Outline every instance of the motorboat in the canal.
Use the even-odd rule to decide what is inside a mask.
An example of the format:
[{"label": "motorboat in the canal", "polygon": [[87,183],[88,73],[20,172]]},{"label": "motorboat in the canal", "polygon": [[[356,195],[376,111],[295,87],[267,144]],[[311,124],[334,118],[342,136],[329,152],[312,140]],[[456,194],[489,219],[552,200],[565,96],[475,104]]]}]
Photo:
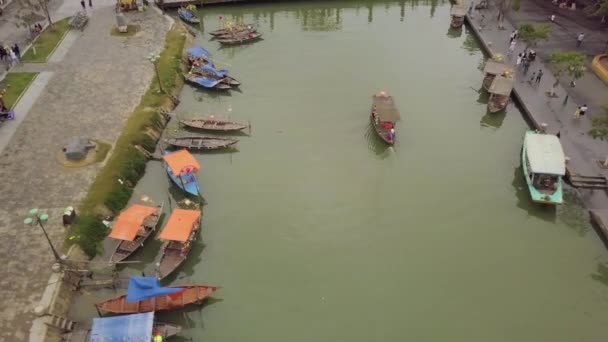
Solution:
[{"label": "motorboat in the canal", "polygon": [[198,285],[192,285],[161,287],[158,278],[154,277],[130,277],[127,293],[103,301],[95,304],[98,313],[127,314],[175,310],[193,304],[201,304],[204,299],[208,297],[221,288],[216,286]]},{"label": "motorboat in the canal", "polygon": [[534,202],[546,204],[559,204],[563,203],[563,183],[562,178],[565,174],[566,169],[565,164],[565,156],[560,142],[558,136],[532,131],[527,131],[525,135],[524,141],[521,153],[523,171],[529,190],[531,198]]},{"label": "motorboat in the canal", "polygon": [[214,79],[207,77],[193,74],[193,73],[183,74],[184,80],[193,85],[198,86],[209,89],[228,90],[232,88],[232,86],[220,80]]},{"label": "motorboat in the canal", "polygon": [[214,115],[210,115],[205,119],[194,119],[180,120],[180,123],[186,127],[198,129],[206,131],[225,132],[233,132],[240,131],[247,128],[251,129],[251,125],[227,120],[220,119],[216,119]]},{"label": "motorboat in the canal", "polygon": [[[181,332],[181,326],[155,321],[153,312],[108,317],[94,318],[91,329],[85,332],[84,338],[80,340],[84,341],[152,341],[154,336],[160,335],[163,340],[177,335]],[[73,338],[71,334],[68,338],[69,341],[79,341],[79,339]]]},{"label": "motorboat in the canal", "polygon": [[514,75],[506,72],[501,75],[495,77],[488,91],[490,93],[490,97],[487,106],[488,111],[491,113],[496,113],[501,111],[505,109],[509,101],[512,90],[514,86],[515,80]]},{"label": "motorboat in the canal", "polygon": [[248,32],[256,32],[256,26],[253,24],[236,24],[234,25],[228,25],[225,27],[221,29],[216,30],[209,32],[209,34],[215,37],[217,37],[231,35],[239,33]]},{"label": "motorboat in the canal", "polygon": [[110,262],[115,263],[123,261],[144,245],[145,241],[149,238],[156,229],[159,222],[163,207],[162,203],[155,207],[152,207],[136,204],[129,207],[120,214],[113,225],[109,237],[120,241],[110,259]]},{"label": "motorboat in the canal", "polygon": [[187,258],[198,235],[200,224],[200,211],[196,210],[175,209],[169,218],[158,239],[166,241],[162,247],[162,255],[160,259],[158,271],[158,277],[162,280],[179,267]]},{"label": "motorboat in the canal", "polygon": [[166,143],[175,147],[184,148],[191,150],[214,150],[230,148],[238,142],[238,140],[227,138],[222,137],[200,136],[195,136],[191,137],[179,137],[163,139]]},{"label": "motorboat in the canal", "polygon": [[200,169],[200,165],[196,159],[185,149],[184,149],[173,152],[169,152],[165,151],[163,154],[164,165],[170,178],[177,187],[189,194],[196,196],[200,195],[199,185],[196,176],[196,172]]},{"label": "motorboat in the canal", "polygon": [[239,33],[232,35],[222,37],[217,39],[218,42],[225,45],[234,45],[243,44],[255,41],[262,39],[262,34],[258,32],[242,32],[244,33]]},{"label": "motorboat in the canal", "polygon": [[196,25],[200,24],[200,18],[194,14],[193,9],[183,8],[185,7],[180,7],[178,10],[178,15],[183,21],[187,23]]},{"label": "motorboat in the canal", "polygon": [[463,26],[465,15],[466,17],[466,9],[464,5],[462,4],[456,4],[454,5],[453,5],[450,11],[451,17],[451,27],[455,28],[459,28]]},{"label": "motorboat in the canal", "polygon": [[373,103],[371,109],[371,114],[370,116],[371,122],[378,136],[386,143],[390,145],[394,144],[396,136],[395,129],[396,122],[400,119],[400,114],[394,103],[393,97],[387,94],[383,90],[380,93],[373,95]]},{"label": "motorboat in the canal", "polygon": [[483,88],[487,91],[490,87],[495,77],[502,74],[509,69],[501,60],[491,59],[486,61],[483,72],[484,74],[484,78],[482,84]]}]

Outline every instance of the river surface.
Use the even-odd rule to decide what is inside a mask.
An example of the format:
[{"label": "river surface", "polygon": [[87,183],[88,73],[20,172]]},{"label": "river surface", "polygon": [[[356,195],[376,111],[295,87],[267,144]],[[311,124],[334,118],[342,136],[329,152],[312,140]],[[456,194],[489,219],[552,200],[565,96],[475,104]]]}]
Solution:
[{"label": "river surface", "polygon": [[[228,342],[241,341],[493,341],[604,341],[608,316],[608,255],[573,192],[566,192],[566,204],[555,211],[531,204],[520,169],[519,151],[527,125],[517,107],[510,104],[505,114],[486,115],[486,96],[480,93],[483,56],[470,32],[449,30],[449,2],[425,1],[389,2],[359,1],[331,1],[209,7],[201,12],[205,31],[219,28],[219,18],[255,22],[265,39],[250,45],[222,49],[204,33],[195,39],[211,51],[218,67],[227,68],[242,82],[241,91],[220,95],[184,87],[177,112],[183,117],[204,115],[210,112],[252,124],[251,136],[240,135],[237,153],[196,154],[203,168],[198,174],[205,200],[202,238],[172,283],[204,283],[223,286],[202,309],[196,308],[158,315],[158,319],[184,324],[184,335],[198,341]],[[382,89],[393,95],[402,115],[395,148],[385,148],[370,130],[368,118],[372,94]],[[174,193],[159,162],[151,161],[136,193],[166,203]],[[150,272],[161,242],[153,241],[133,258],[144,262],[123,270],[123,275]],[[90,302],[113,293],[106,291],[84,295],[72,311],[81,322],[95,315]],[[183,134],[172,124],[168,134]]]}]

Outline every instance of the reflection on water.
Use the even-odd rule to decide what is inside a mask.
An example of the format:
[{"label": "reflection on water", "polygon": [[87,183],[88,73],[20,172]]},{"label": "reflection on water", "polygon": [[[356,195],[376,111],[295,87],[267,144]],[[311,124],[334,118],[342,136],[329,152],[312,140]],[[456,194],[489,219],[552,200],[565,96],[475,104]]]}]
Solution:
[{"label": "reflection on water", "polygon": [[458,38],[462,36],[463,31],[462,27],[456,28],[450,26],[447,32],[447,36],[451,38]]},{"label": "reflection on water", "polygon": [[466,36],[462,44],[462,48],[467,51],[472,55],[476,55],[477,54],[481,51],[480,47],[477,43],[476,39],[472,33],[463,25],[463,27],[466,32],[465,31],[465,36]]},{"label": "reflection on water", "polygon": [[496,129],[495,130],[501,127],[506,116],[507,111],[502,111],[498,113],[487,113],[481,118],[480,122],[480,126],[483,127],[487,128]]},{"label": "reflection on water", "polygon": [[[408,1],[386,1],[370,2],[348,1],[311,1],[299,3],[300,7],[292,11],[286,12],[279,7],[263,4],[250,8],[254,23],[259,24],[263,21],[269,22],[269,30],[274,32],[275,26],[275,15],[278,13],[291,15],[298,19],[303,31],[334,31],[342,29],[342,16],[341,12],[346,9],[353,9],[358,13],[362,10],[367,11],[367,22],[371,24],[374,20],[374,9],[383,5],[386,11],[396,4],[399,6],[399,20],[404,21],[406,14],[406,4],[413,10],[420,6],[425,6],[429,8],[430,18],[433,18],[439,5],[444,5],[449,2],[445,0],[412,0]],[[244,13],[239,7],[223,7],[225,22],[246,22]],[[199,10],[199,17],[204,17],[204,13],[207,9],[200,7]],[[204,18],[201,21],[201,30],[205,32],[204,22]],[[215,27],[207,27],[206,30],[209,31],[216,29]]]}]

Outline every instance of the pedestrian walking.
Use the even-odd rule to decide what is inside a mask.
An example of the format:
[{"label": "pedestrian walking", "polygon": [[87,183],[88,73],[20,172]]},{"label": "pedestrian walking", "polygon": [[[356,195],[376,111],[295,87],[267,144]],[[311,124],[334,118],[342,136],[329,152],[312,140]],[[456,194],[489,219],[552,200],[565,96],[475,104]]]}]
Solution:
[{"label": "pedestrian walking", "polygon": [[536,72],[533,72],[529,81],[531,83],[535,80]]},{"label": "pedestrian walking", "polygon": [[510,56],[512,55],[515,49],[516,45],[516,41],[514,39],[510,44],[507,55]]},{"label": "pedestrian walking", "polygon": [[553,24],[555,21],[555,16],[553,13],[550,17],[550,20]]},{"label": "pedestrian walking", "polygon": [[577,38],[577,47],[580,47],[583,41],[585,36],[584,33],[579,33],[578,37]]},{"label": "pedestrian walking", "polygon": [[528,70],[530,66],[530,62],[527,58],[523,63],[524,74],[527,74]]},{"label": "pedestrian walking", "polygon": [[588,108],[586,104],[581,105],[583,106],[578,107],[575,113],[575,118],[580,118],[578,117],[583,116],[585,115]]},{"label": "pedestrian walking", "polygon": [[9,53],[11,60],[11,66],[15,66],[15,65],[19,64],[19,61],[17,56],[12,49],[9,49]]},{"label": "pedestrian walking", "polygon": [[92,10],[93,5],[92,2],[92,1],[93,0],[88,0],[89,6]]},{"label": "pedestrian walking", "polygon": [[21,57],[20,53],[20,49],[18,45],[17,44],[16,42],[12,48],[13,53],[14,52],[18,59],[22,58]]},{"label": "pedestrian walking", "polygon": [[6,57],[7,59],[7,53],[5,49],[0,44],[0,60],[3,61],[4,61]]},{"label": "pedestrian walking", "polygon": [[84,11],[86,11],[86,7],[85,2],[84,0],[81,0],[80,3]]},{"label": "pedestrian walking", "polygon": [[522,54],[520,53],[517,58],[516,63],[516,67],[519,68],[520,64],[521,66],[522,60]]},{"label": "pedestrian walking", "polygon": [[516,36],[516,30],[513,30],[511,34],[510,35],[510,43],[512,43]]},{"label": "pedestrian walking", "polygon": [[537,84],[540,83],[543,75],[543,73],[542,69],[539,69],[539,71],[536,77],[536,82]]}]

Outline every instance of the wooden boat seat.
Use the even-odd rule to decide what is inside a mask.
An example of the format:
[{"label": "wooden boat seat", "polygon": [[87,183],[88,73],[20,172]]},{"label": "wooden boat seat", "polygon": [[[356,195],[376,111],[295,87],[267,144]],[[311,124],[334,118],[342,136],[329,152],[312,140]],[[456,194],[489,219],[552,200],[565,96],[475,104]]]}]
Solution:
[{"label": "wooden boat seat", "polygon": [[141,244],[142,239],[138,238],[134,241],[122,241],[119,248],[118,252],[124,251],[127,252],[131,252],[137,249]]}]

